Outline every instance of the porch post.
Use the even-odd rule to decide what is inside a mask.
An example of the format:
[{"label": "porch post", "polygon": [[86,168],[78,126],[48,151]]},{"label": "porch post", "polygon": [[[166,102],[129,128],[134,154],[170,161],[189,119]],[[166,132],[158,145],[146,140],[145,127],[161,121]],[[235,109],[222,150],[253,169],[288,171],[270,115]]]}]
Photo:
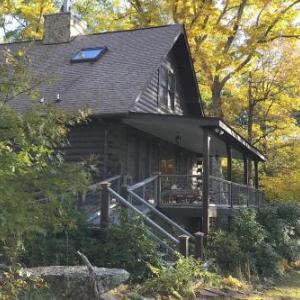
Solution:
[{"label": "porch post", "polygon": [[187,257],[189,256],[189,236],[185,235],[180,235],[179,238],[179,252],[182,256]]},{"label": "porch post", "polygon": [[202,183],[203,181],[202,202],[202,231],[206,234],[208,234],[209,230],[209,187],[210,165],[210,139],[209,129],[205,128],[203,128],[203,178]]},{"label": "porch post", "polygon": [[[246,155],[244,154],[243,153],[244,169],[244,183],[247,187],[249,184],[249,161]],[[246,204],[248,208],[249,205],[249,196],[250,198],[248,187],[247,189],[247,202]]]},{"label": "porch post", "polygon": [[254,181],[255,187],[257,190],[259,187],[259,183],[258,168],[258,162],[259,161],[255,160],[254,163],[255,179],[255,183]]},{"label": "porch post", "polygon": [[249,184],[249,162],[247,157],[244,153],[243,157],[244,165],[244,184],[247,185]]},{"label": "porch post", "polygon": [[[232,149],[230,145],[228,144],[226,144],[227,156],[227,180],[231,182],[232,180]],[[232,194],[232,186],[230,182],[229,189],[229,201],[230,207],[233,207]]]},{"label": "porch post", "polygon": [[101,199],[100,210],[101,212],[100,227],[103,229],[107,228],[109,224],[110,206],[110,197],[108,189],[111,185],[111,183],[109,182],[103,182],[100,184],[101,188]]}]

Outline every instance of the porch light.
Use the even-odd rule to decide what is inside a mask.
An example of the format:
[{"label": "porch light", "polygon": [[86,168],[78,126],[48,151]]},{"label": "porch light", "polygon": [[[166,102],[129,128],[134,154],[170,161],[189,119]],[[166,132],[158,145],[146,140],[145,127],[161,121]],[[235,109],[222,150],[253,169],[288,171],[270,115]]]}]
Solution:
[{"label": "porch light", "polygon": [[181,137],[178,133],[175,138],[175,141],[177,145],[180,145],[181,143]]}]

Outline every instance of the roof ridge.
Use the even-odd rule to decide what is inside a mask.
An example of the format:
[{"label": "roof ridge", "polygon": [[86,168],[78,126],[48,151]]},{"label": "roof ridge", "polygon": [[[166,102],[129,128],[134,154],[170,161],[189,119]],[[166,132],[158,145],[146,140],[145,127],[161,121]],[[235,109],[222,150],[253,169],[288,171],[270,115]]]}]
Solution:
[{"label": "roof ridge", "polygon": [[[126,32],[141,31],[146,30],[157,29],[166,27],[170,27],[183,26],[183,24],[178,23],[174,23],[172,24],[168,24],[156,26],[151,26],[147,27],[137,28],[126,29],[120,30],[106,31],[91,33],[86,34],[77,36],[70,40],[68,43],[72,41],[78,37],[92,36],[95,35],[109,34]],[[42,39],[38,39],[34,40],[27,40],[21,41],[19,40],[11,42],[6,42],[0,43],[0,46],[7,45],[17,44],[24,43],[29,43],[42,42]],[[63,43],[66,44],[66,42]]]},{"label": "roof ridge", "polygon": [[151,26],[139,28],[135,28],[119,30],[107,31],[105,31],[93,33],[82,35],[85,36],[98,35],[102,34],[119,33],[124,32],[139,31],[155,29],[167,27],[171,27],[182,26],[184,25],[179,23],[174,23],[172,24],[168,24],[155,26]]}]

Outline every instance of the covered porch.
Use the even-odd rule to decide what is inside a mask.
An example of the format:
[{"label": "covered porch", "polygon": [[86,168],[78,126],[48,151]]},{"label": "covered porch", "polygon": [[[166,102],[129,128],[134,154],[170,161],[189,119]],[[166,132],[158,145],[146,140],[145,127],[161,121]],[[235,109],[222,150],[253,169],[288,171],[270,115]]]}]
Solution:
[{"label": "covered porch", "polygon": [[[219,209],[230,209],[245,207],[258,207],[263,196],[259,188],[258,165],[260,161],[265,161],[265,157],[254,147],[252,146],[236,132],[222,121],[215,118],[200,118],[171,115],[164,115],[132,113],[126,118],[121,120],[126,124],[140,130],[192,152],[197,155],[198,161],[192,171],[186,174],[164,174],[158,173],[156,179],[157,183],[151,187],[151,180],[138,186],[140,195],[145,199],[155,199],[156,206],[164,210],[169,209],[193,209],[193,213],[200,208],[202,219],[202,229],[206,234],[209,230],[209,220],[210,212]],[[243,170],[238,175],[232,171],[237,164]],[[150,197],[152,193],[156,193],[155,197]]]}]

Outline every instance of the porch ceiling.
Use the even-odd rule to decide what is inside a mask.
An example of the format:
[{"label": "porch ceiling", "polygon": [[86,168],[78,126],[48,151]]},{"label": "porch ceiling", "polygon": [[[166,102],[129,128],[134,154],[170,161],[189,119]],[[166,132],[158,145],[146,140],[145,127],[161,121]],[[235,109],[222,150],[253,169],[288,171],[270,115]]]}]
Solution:
[{"label": "porch ceiling", "polygon": [[[145,113],[130,113],[128,117],[122,119],[124,123],[128,125],[148,133],[161,139],[169,142],[196,153],[203,153],[203,149],[202,145],[203,141],[203,128],[205,127],[210,129],[211,135],[211,154],[223,157],[227,156],[226,144],[230,144],[232,147],[232,158],[243,159],[243,153],[245,153],[249,158],[261,161],[265,161],[265,157],[261,153],[221,120],[214,118],[203,118],[187,117],[172,115],[144,114]],[[179,144],[175,142],[177,136],[180,136],[181,140]]]}]

